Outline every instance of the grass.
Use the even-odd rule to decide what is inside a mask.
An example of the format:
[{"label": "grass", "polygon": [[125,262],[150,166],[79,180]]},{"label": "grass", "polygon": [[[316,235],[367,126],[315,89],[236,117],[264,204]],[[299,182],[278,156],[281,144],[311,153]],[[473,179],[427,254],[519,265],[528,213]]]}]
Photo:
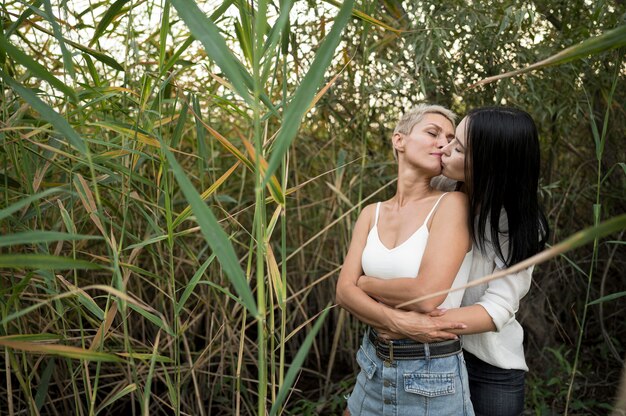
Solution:
[{"label": "grass", "polygon": [[[227,1],[218,6],[177,0],[98,3],[79,8],[72,2],[57,3],[46,0],[27,6],[15,1],[1,7],[0,60],[1,89],[0,216],[0,343],[3,359],[2,414],[292,414],[341,413],[362,328],[344,312],[332,307],[334,280],[349,242],[352,224],[362,206],[392,193],[394,171],[384,134],[401,105],[382,107],[363,97],[383,98],[392,91],[376,91],[370,53],[414,34],[392,18],[377,16],[375,3],[330,2],[314,8],[295,1],[257,2]],[[607,170],[607,152],[594,152],[597,181],[548,188],[564,200],[551,205],[558,208],[576,206],[570,195],[580,196],[592,189],[597,213],[593,223],[619,215],[617,192],[612,188],[623,172],[623,158]],[[604,240],[597,240],[588,263],[589,248],[572,253],[573,265],[581,270],[589,266],[579,336],[568,387],[575,386],[579,368],[589,369],[584,341],[597,292],[591,278],[599,264],[606,266],[604,275],[613,276],[624,262],[622,254],[603,255]],[[611,145],[612,127],[621,124],[619,78],[616,74],[610,98],[602,102],[607,121],[593,134],[599,150]],[[625,300],[611,284],[602,303],[610,315]],[[625,329],[609,320],[604,332],[617,339]],[[293,20],[295,10],[317,13],[316,21]],[[531,396],[537,404],[551,395],[544,385]],[[548,265],[566,275],[568,270],[558,258]],[[571,403],[560,387],[557,406]],[[589,225],[584,221],[566,230],[570,234]],[[580,117],[589,124],[595,110],[591,108]],[[489,90],[467,93],[491,98]],[[158,27],[145,27],[145,21],[162,21]],[[372,123],[377,111],[386,116]]]}]

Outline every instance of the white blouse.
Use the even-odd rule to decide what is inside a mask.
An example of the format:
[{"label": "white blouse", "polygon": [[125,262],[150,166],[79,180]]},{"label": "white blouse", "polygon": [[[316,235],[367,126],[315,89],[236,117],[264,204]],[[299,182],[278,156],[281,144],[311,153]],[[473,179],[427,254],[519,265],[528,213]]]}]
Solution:
[{"label": "white blouse", "polygon": [[[515,317],[520,301],[530,289],[533,266],[517,273],[476,286],[466,289],[462,302],[462,306],[468,306],[476,304],[483,306],[491,317],[496,327],[496,331],[462,336],[463,348],[489,364],[505,369],[520,369],[528,371],[524,356],[523,341],[524,336],[523,329]],[[474,245],[469,282],[493,273],[506,267],[496,254],[492,244],[488,241],[483,252]],[[504,257],[508,252],[508,237],[504,233],[500,238]],[[507,230],[509,225],[503,212],[500,219],[500,230]]]}]

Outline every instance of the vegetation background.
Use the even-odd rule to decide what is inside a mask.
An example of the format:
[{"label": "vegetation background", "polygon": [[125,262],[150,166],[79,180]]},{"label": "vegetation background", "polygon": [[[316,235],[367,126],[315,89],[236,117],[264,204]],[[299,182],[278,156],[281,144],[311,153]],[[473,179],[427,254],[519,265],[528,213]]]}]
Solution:
[{"label": "vegetation background", "polygon": [[[341,414],[357,370],[354,359],[363,327],[346,313],[332,306],[335,282],[358,212],[366,204],[392,196],[396,171],[388,140],[399,114],[419,102],[447,105],[461,115],[475,106],[505,104],[528,110],[539,125],[543,152],[541,195],[553,232],[551,245],[599,221],[624,213],[626,193],[626,102],[624,48],[625,1],[361,1],[222,1],[144,0],[91,1],[7,0],[1,3],[0,64],[0,309],[0,414],[90,415],[99,414]],[[526,330],[528,414],[604,415],[610,410],[626,354],[625,250],[622,230],[536,267],[533,286],[520,307],[519,318]],[[473,88],[468,87],[485,78],[527,66],[583,41],[590,48],[576,60]],[[602,46],[588,40],[606,33],[617,33]]]}]

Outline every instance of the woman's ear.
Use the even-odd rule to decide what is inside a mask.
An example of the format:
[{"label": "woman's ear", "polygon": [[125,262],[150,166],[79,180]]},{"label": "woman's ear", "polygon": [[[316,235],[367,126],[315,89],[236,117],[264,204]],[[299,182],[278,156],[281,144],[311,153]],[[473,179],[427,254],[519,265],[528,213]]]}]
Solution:
[{"label": "woman's ear", "polygon": [[393,147],[396,152],[403,152],[404,150],[404,135],[401,133],[394,133],[392,137],[392,143]]}]

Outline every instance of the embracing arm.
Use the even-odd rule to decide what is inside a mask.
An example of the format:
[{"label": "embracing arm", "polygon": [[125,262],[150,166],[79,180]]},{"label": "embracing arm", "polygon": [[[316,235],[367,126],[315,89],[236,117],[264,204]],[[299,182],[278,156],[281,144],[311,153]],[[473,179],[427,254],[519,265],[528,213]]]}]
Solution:
[{"label": "embracing arm", "polygon": [[400,335],[422,341],[422,334],[439,338],[452,338],[456,335],[441,331],[456,328],[463,328],[463,324],[456,322],[435,322],[432,318],[411,312],[391,308],[373,299],[357,286],[357,281],[362,274],[361,257],[366,242],[374,207],[369,205],[362,212],[354,228],[352,240],[341,270],[336,288],[336,303],[350,312],[361,321],[396,337]]},{"label": "embracing arm", "polygon": [[[475,334],[493,331],[499,331],[509,322],[514,319],[519,307],[520,300],[525,296],[529,289],[531,284],[532,267],[489,282],[485,291],[480,296],[475,304],[454,309],[447,310],[444,315],[431,318],[435,322],[442,323],[462,320],[467,326],[466,328],[450,331],[460,335],[467,334]],[[496,271],[505,267],[502,262],[496,259]],[[431,338],[428,342],[432,342],[435,338]],[[479,262],[486,259],[478,259]]]},{"label": "embracing arm", "polygon": [[[459,192],[453,192],[443,197],[431,223],[427,245],[423,255],[417,278],[402,278],[383,280],[363,275],[358,281],[358,285],[365,293],[390,306],[394,306],[413,299],[450,288],[467,253],[471,246],[466,215],[467,211],[467,196]],[[427,313],[432,311],[445,300],[446,295],[440,295],[436,297],[408,305],[407,309],[419,312]]]},{"label": "embracing arm", "polygon": [[[509,274],[504,277],[488,282],[487,287],[476,303],[484,308],[493,321],[496,330],[500,331],[502,327],[514,319],[519,307],[520,300],[527,294],[530,288],[532,280],[532,273],[534,266],[528,268],[513,274]],[[485,250],[486,256],[481,258],[477,258],[479,253],[475,256],[475,261],[487,261],[490,266],[489,270],[484,272],[485,274],[503,270],[507,268],[502,260],[496,255],[492,247],[488,244]],[[500,241],[502,250],[504,257],[508,256],[508,236],[505,235]],[[506,227],[506,217],[501,218],[501,229]]]},{"label": "embracing arm", "polygon": [[466,324],[465,328],[451,331],[459,335],[474,334],[486,332],[495,331],[496,328],[491,317],[485,309],[485,308],[478,304],[447,310],[445,314],[441,316],[432,318],[437,322],[444,322],[457,320],[461,320]]},{"label": "embracing arm", "polygon": [[357,286],[357,281],[362,274],[361,260],[361,256],[367,240],[367,235],[369,231],[373,207],[371,204],[362,211],[356,223],[354,228],[351,242],[340,273],[336,288],[336,303],[350,312],[361,321],[375,327],[385,327],[394,332],[394,320],[392,314],[393,310],[381,304],[370,297]]},{"label": "embracing arm", "polygon": [[[468,327],[464,333],[472,334],[490,331],[499,331],[508,323],[514,320],[519,307],[520,300],[528,293],[531,286],[533,266],[516,273],[508,274],[501,278],[489,281],[481,294],[479,287],[467,289],[464,300],[464,304],[473,303],[473,305],[450,311],[447,318],[453,320],[459,316],[469,316]],[[483,251],[475,251],[473,255],[473,271],[486,275],[506,269],[506,265],[496,254],[491,242],[487,241]],[[502,233],[500,241],[502,254],[508,257],[508,234]],[[502,215],[500,221],[500,229],[506,230],[508,226],[505,215]],[[474,276],[478,278],[483,276]]]}]

